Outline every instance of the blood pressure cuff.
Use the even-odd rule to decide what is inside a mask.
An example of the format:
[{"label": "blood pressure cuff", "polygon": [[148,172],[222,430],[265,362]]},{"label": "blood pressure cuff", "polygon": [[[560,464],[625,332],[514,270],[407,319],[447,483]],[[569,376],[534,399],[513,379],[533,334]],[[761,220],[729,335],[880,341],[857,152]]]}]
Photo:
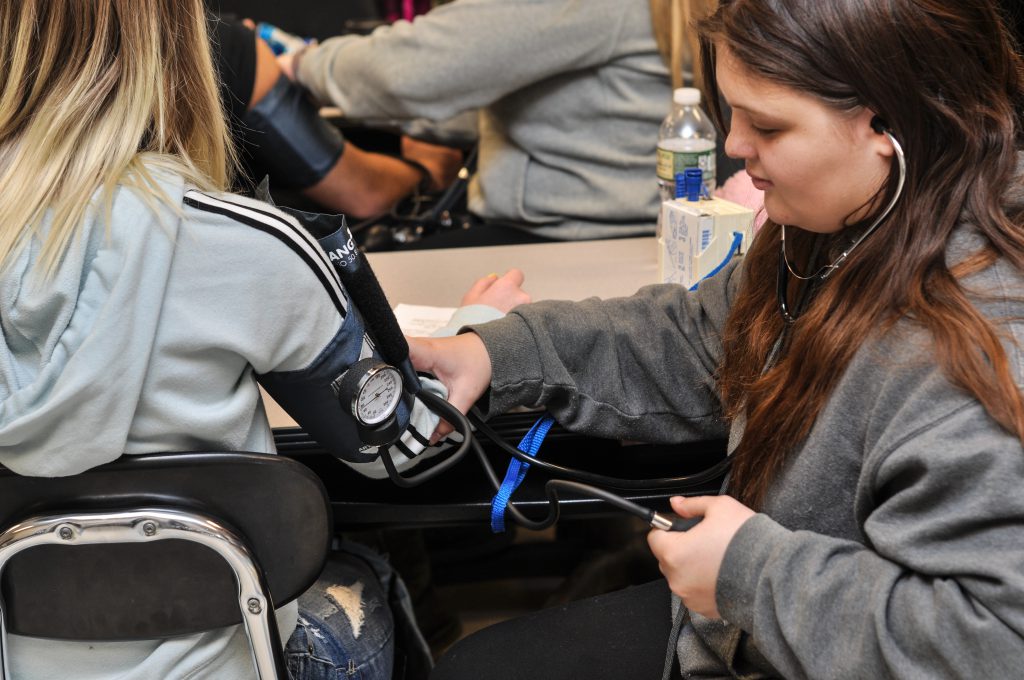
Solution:
[{"label": "blood pressure cuff", "polygon": [[[337,333],[310,364],[301,370],[274,372],[257,376],[260,383],[267,391],[314,439],[335,456],[351,464],[379,463],[377,446],[368,445],[361,440],[350,405],[341,403],[334,386],[351,365],[367,357],[381,358],[376,345],[352,296],[338,280],[337,285],[342,294],[338,311],[343,313],[343,322]],[[336,268],[350,266],[357,253],[355,244],[342,216],[317,215],[284,208],[278,208],[298,219],[311,232]],[[399,432],[406,433],[409,424],[414,398],[406,385],[397,412]]]},{"label": "blood pressure cuff", "polygon": [[345,141],[340,131],[323,119],[303,89],[283,74],[268,93],[248,111],[243,121],[246,140],[253,149],[255,160],[269,172],[276,186],[301,189],[308,188],[323,179],[343,154]]}]

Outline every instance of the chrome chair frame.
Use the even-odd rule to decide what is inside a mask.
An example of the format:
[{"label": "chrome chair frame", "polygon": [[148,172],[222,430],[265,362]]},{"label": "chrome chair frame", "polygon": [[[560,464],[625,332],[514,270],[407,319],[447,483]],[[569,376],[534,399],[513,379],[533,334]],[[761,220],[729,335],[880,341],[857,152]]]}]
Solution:
[{"label": "chrome chair frame", "polygon": [[[259,680],[284,680],[287,676],[279,633],[273,613],[273,604],[261,571],[257,566],[252,552],[242,537],[212,517],[198,512],[186,512],[176,509],[152,507],[134,510],[61,515],[39,515],[28,518],[0,533],[0,576],[11,557],[25,550],[42,545],[56,545],[65,546],[147,542],[176,539],[198,543],[217,552],[233,571],[238,587],[238,604],[246,630]],[[0,680],[10,680],[7,629],[2,600],[0,602]]]},{"label": "chrome chair frame", "polygon": [[256,673],[259,680],[286,680],[288,671],[274,610],[296,599],[315,583],[323,568],[334,535],[330,504],[322,482],[308,467],[286,457],[260,453],[212,451],[129,455],[71,476],[48,478],[22,476],[0,466],[0,680],[10,679],[12,663],[9,635],[95,643],[170,638],[244,624]]}]

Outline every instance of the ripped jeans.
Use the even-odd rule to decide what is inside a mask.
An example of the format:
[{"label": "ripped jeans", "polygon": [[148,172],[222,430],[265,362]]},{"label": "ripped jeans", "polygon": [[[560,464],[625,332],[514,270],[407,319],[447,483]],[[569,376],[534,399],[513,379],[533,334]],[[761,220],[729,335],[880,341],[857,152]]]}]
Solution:
[{"label": "ripped jeans", "polygon": [[291,680],[389,680],[393,678],[424,678],[431,665],[430,651],[416,625],[407,588],[384,558],[360,544],[342,541],[338,549],[332,552],[318,581],[299,597],[298,625],[285,646],[285,657]]}]

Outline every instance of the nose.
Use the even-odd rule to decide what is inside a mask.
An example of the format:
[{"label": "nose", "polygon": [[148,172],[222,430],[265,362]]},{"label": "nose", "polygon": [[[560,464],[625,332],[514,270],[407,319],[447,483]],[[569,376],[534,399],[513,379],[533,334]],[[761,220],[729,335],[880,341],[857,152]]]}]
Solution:
[{"label": "nose", "polygon": [[744,134],[740,125],[733,124],[731,127],[724,144],[724,150],[727,156],[731,158],[743,160],[751,160],[755,155],[754,147],[750,140],[749,136]]}]

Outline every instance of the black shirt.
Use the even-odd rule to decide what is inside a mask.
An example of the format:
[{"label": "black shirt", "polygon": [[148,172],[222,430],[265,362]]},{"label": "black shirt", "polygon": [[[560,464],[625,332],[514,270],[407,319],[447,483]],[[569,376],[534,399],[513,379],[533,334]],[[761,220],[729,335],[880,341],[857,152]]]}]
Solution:
[{"label": "black shirt", "polygon": [[254,32],[239,22],[219,19],[211,22],[210,28],[214,61],[219,76],[222,100],[228,111],[233,135],[237,126],[244,118],[249,105],[255,82],[256,70],[256,37]]}]

